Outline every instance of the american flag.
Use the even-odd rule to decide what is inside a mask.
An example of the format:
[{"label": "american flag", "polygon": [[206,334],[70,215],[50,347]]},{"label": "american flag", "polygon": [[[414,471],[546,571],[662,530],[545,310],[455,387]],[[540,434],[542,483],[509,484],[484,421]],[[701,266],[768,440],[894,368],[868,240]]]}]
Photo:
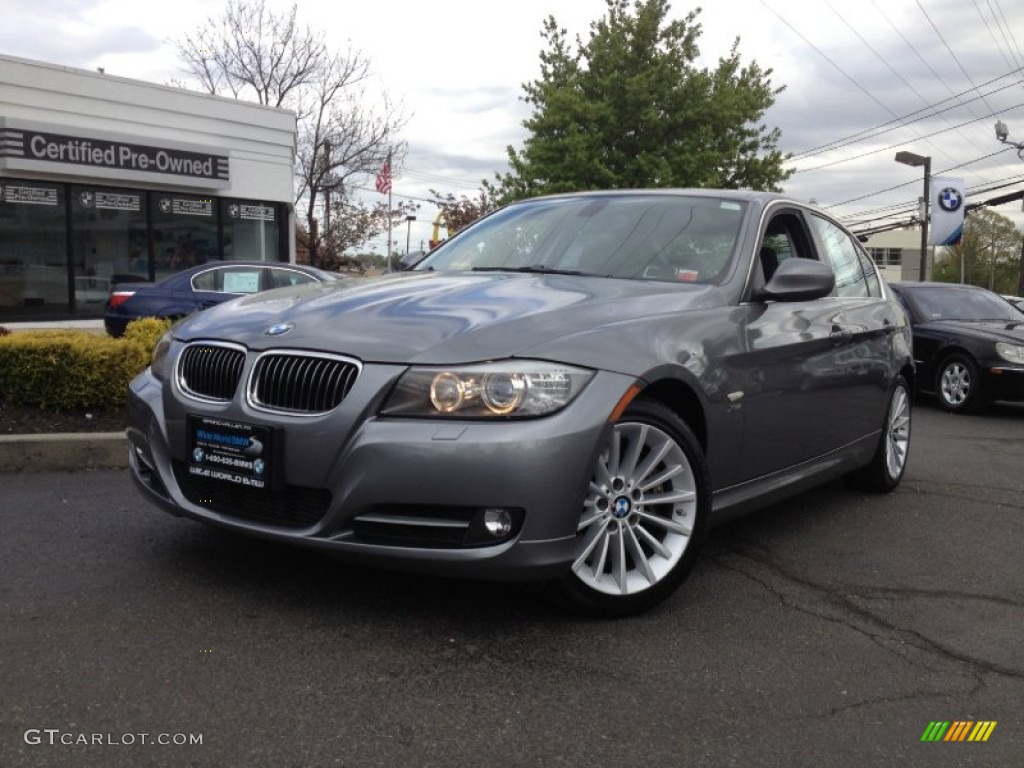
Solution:
[{"label": "american flag", "polygon": [[392,187],[392,178],[390,160],[390,154],[389,157],[384,163],[376,177],[376,190],[382,194],[386,194],[390,192]]}]

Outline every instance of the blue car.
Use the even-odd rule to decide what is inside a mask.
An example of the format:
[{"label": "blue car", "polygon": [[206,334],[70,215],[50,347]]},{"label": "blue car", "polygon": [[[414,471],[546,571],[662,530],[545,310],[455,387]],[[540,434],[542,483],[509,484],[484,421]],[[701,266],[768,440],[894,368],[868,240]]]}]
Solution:
[{"label": "blue car", "polygon": [[305,266],[286,263],[269,262],[211,261],[204,264],[181,271],[154,283],[121,283],[114,286],[106,304],[104,320],[106,331],[113,337],[121,336],[129,322],[146,317],[179,318],[238,297],[276,288],[327,282],[343,279],[340,275]]}]

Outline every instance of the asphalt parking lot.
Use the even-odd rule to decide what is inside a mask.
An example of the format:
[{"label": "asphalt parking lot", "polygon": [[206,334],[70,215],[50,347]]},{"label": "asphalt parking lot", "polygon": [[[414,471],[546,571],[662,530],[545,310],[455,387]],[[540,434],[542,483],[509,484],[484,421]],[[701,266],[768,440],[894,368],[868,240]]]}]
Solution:
[{"label": "asphalt parking lot", "polygon": [[[141,502],[125,471],[0,475],[0,766],[328,766],[756,766],[1023,765],[1024,743],[1024,408],[1004,408],[980,417],[953,417],[921,404],[916,409],[910,466],[898,492],[877,498],[833,484],[714,531],[691,580],[668,603],[643,616],[603,623],[564,614],[529,589],[417,577],[349,567],[307,552],[233,536],[164,515]],[[932,721],[995,721],[988,741],[921,742]]]}]

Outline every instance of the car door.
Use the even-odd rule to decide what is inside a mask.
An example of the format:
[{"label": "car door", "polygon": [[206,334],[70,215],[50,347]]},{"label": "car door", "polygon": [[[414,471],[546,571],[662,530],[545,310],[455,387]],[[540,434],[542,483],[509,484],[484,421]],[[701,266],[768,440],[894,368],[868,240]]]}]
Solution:
[{"label": "car door", "polygon": [[837,433],[845,444],[873,435],[881,428],[884,409],[893,375],[893,337],[905,324],[897,304],[886,299],[873,261],[855,238],[839,224],[818,213],[809,215],[812,230],[823,260],[830,264],[836,277],[837,312],[831,320],[836,333],[844,339],[837,347],[836,362],[840,389],[835,400],[837,407],[835,418]]},{"label": "car door", "polygon": [[748,480],[782,470],[827,454],[850,441],[857,432],[856,414],[866,411],[848,389],[859,374],[856,347],[860,339],[845,311],[846,300],[834,290],[832,295],[810,300],[780,301],[764,298],[763,289],[779,264],[788,259],[810,259],[823,261],[816,236],[812,233],[808,213],[796,206],[770,208],[762,221],[754,269],[741,308],[744,352],[733,359],[738,379],[744,383],[741,403],[744,410],[741,473],[734,480]]}]

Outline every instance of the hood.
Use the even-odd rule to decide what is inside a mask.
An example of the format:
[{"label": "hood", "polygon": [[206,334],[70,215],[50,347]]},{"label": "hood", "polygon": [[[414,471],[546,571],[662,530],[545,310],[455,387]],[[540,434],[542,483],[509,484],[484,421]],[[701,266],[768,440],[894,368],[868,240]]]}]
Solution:
[{"label": "hood", "polygon": [[[317,349],[351,355],[367,362],[455,364],[512,356],[521,351],[561,337],[605,325],[641,317],[720,305],[720,290],[710,286],[566,275],[503,273],[422,273],[282,289],[233,300],[195,315],[177,328],[176,337],[187,340],[204,339],[230,340],[254,349],[278,348]],[[277,336],[266,333],[272,326],[291,327]]]},{"label": "hood", "polygon": [[987,320],[977,321],[955,320],[938,320],[929,322],[924,325],[947,333],[951,331],[961,335],[983,340],[1002,341],[1017,344],[1024,344],[1024,317],[1020,322],[1012,320]]}]

